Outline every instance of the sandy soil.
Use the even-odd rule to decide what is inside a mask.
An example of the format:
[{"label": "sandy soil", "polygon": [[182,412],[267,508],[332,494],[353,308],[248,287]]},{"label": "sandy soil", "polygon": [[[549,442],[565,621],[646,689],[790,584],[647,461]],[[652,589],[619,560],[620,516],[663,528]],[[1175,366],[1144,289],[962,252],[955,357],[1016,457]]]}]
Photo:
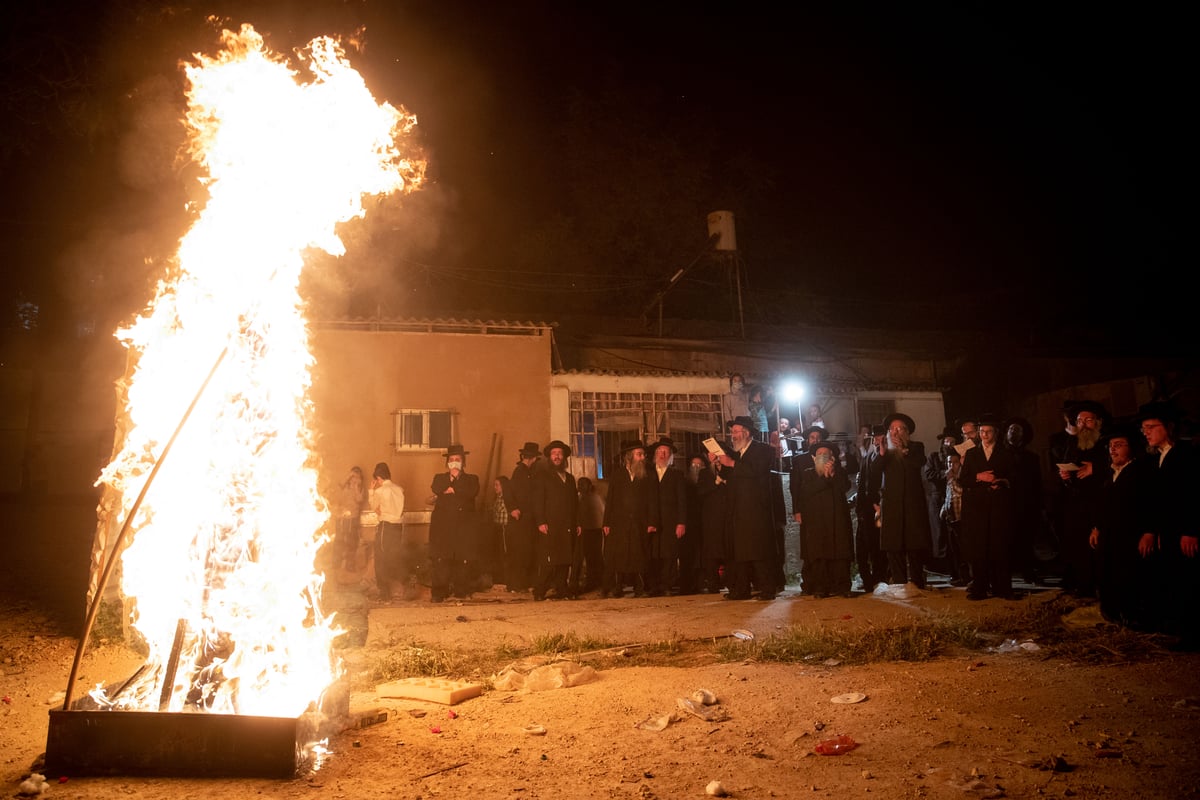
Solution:
[{"label": "sandy soil", "polygon": [[[351,679],[353,714],[387,711],[387,721],[337,734],[322,768],[287,780],[239,779],[100,778],[50,775],[45,795],[65,798],[242,796],[360,798],[703,798],[710,782],[719,781],[733,798],[809,797],[964,798],[993,797],[1169,798],[1200,797],[1198,655],[1161,652],[1144,661],[1089,665],[1038,652],[961,652],[931,662],[860,665],[719,662],[710,648],[697,648],[685,666],[619,666],[641,644],[668,641],[719,641],[739,629],[761,638],[793,626],[905,625],[930,613],[978,618],[1053,598],[1053,590],[1013,602],[968,603],[961,589],[938,588],[910,600],[873,598],[806,600],[789,593],[771,603],[726,601],[710,596],[535,603],[500,591],[457,604],[410,603],[365,608],[365,643],[344,650]],[[533,692],[489,690],[452,708],[428,702],[380,699],[372,690],[370,670],[390,647],[413,644],[494,653],[497,647],[521,647],[552,633],[576,633],[630,646],[596,658],[596,678],[575,687]],[[76,640],[29,603],[7,600],[0,611],[0,683],[4,779],[12,796],[45,746],[49,708],[61,699]],[[85,654],[81,680],[85,685],[122,679],[138,662],[121,646],[104,645]],[[715,693],[723,719],[708,721],[678,710],[677,701],[701,689]],[[842,756],[817,755],[817,744],[840,735],[850,736],[859,746]],[[867,696],[853,705],[830,702],[851,692]],[[641,728],[640,724],[667,718],[661,731]]]}]

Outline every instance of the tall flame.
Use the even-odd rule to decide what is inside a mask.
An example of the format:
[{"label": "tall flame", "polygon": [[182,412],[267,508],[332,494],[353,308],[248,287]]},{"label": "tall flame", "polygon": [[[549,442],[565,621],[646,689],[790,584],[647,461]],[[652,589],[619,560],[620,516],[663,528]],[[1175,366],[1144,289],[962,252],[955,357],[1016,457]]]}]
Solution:
[{"label": "tall flame", "polygon": [[416,188],[424,165],[403,158],[396,143],[412,130],[416,118],[375,100],[334,39],[315,38],[299,56],[313,78],[305,84],[283,59],[269,52],[251,25],[223,35],[223,50],[214,58],[198,55],[187,67],[191,155],[207,172],[208,199],[180,245],[173,279],[161,281],[150,309],[116,335],[133,353],[137,364],[127,384],[127,428],[120,450],[98,479],[119,493],[126,516],[213,364],[219,364],[131,520],[133,537],[121,560],[122,592],[134,601],[134,625],[151,650],[142,679],[115,699],[124,708],[156,709],[169,694],[167,709],[296,717],[338,677],[331,644],[338,631],[317,604],[322,582],[313,565],[329,512],[318,493],[308,425],[311,356],[298,286],[305,249],[315,246],[337,256],[345,252],[334,226],[363,214],[362,197]]}]

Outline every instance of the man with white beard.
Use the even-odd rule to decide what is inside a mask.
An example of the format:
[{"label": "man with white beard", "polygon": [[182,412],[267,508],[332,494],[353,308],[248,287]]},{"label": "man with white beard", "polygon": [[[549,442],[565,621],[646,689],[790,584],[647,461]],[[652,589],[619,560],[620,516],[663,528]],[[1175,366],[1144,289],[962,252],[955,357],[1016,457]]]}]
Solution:
[{"label": "man with white beard", "polygon": [[1059,547],[1062,570],[1062,587],[1064,591],[1082,597],[1094,597],[1096,592],[1098,563],[1089,541],[1095,509],[1099,507],[1102,487],[1108,473],[1109,459],[1106,449],[1099,445],[1103,424],[1108,415],[1103,406],[1095,401],[1082,401],[1076,405],[1076,433],[1062,453],[1063,461],[1054,465],[1061,483],[1063,507]]},{"label": "man with white beard", "polygon": [[925,458],[923,443],[910,439],[916,424],[908,415],[896,412],[883,420],[887,433],[886,441],[880,443],[877,457],[870,462],[871,480],[879,489],[879,501],[876,508],[880,522],[880,550],[886,553],[892,580],[897,583],[906,582],[906,590],[914,591],[926,588],[924,566],[928,562],[932,546],[930,525],[921,473]]}]

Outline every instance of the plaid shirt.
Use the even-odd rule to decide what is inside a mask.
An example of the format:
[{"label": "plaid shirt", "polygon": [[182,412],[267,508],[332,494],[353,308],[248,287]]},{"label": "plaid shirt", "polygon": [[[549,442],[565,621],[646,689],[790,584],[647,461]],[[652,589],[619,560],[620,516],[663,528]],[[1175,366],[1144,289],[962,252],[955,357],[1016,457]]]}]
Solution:
[{"label": "plaid shirt", "polygon": [[502,495],[497,495],[493,503],[492,514],[493,522],[498,525],[503,526],[507,523],[509,513]]}]

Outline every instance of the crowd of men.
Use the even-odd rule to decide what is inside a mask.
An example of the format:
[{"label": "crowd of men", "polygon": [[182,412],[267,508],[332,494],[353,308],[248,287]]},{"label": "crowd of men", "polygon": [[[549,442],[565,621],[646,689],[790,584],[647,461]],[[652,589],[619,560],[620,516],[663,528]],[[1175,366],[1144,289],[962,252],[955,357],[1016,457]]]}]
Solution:
[{"label": "crowd of men", "polygon": [[[799,432],[781,426],[773,437],[763,437],[758,420],[738,414],[726,423],[727,438],[677,464],[678,449],[670,439],[622,442],[618,462],[606,471],[607,494],[567,471],[572,449],[563,441],[524,444],[512,473],[495,481],[491,513],[475,514],[479,479],[465,471],[462,447],[448,450],[446,471],[433,477],[429,548],[432,600],[467,596],[485,583],[503,583],[510,592],[530,592],[535,600],[573,599],[591,591],[607,597],[725,592],[725,599],[773,600],[785,586],[785,515],[780,442],[797,438],[801,447],[787,453],[792,515],[800,530],[801,597],[851,596],[854,566],[866,592],[882,583],[920,592],[930,571],[945,574],[973,600],[1014,598],[1013,575],[1040,584],[1044,565],[1056,566],[1065,592],[1098,599],[1105,618],[1133,628],[1168,632],[1195,643],[1200,582],[1197,530],[1184,511],[1185,489],[1195,480],[1198,462],[1190,445],[1177,442],[1175,411],[1161,402],[1144,406],[1134,421],[1111,420],[1101,404],[1084,401],[1063,406],[1064,429],[1051,435],[1045,456],[1030,449],[1034,433],[1027,419],[984,416],[942,429],[937,451],[927,454],[910,416],[894,412],[879,425],[862,427],[858,442],[834,443],[820,424]],[[389,598],[391,582],[411,573],[411,553],[397,544],[398,510],[404,503],[381,463],[373,476],[369,505],[379,515],[376,561],[381,597]],[[1037,558],[1035,543],[1052,539],[1058,560]]]}]

